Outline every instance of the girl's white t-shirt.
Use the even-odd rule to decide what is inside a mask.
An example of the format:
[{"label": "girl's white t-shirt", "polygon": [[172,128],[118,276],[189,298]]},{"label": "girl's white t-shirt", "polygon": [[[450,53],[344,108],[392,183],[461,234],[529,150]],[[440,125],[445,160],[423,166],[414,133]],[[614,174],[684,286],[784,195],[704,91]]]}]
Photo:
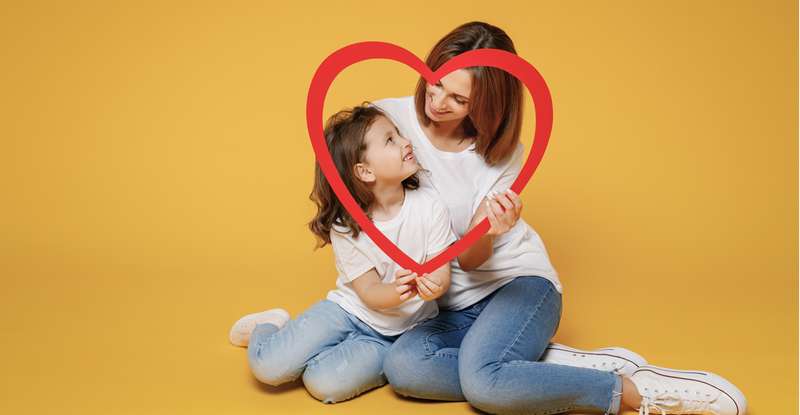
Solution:
[{"label": "girl's white t-shirt", "polygon": [[[436,301],[424,301],[419,296],[415,296],[396,307],[379,311],[372,310],[364,304],[353,289],[351,282],[374,267],[383,283],[392,283],[395,279],[395,273],[400,267],[391,259],[362,230],[356,239],[339,227],[330,231],[331,240],[338,274],[336,288],[328,293],[327,299],[336,303],[383,335],[391,336],[400,334],[422,321],[434,317],[439,313]],[[413,260],[419,263],[427,262],[436,253],[444,249],[455,241],[456,237],[451,231],[448,211],[435,195],[424,189],[406,190],[402,207],[395,217],[387,221],[372,221],[384,235]]]},{"label": "girl's white t-shirt", "polygon": [[[460,239],[467,231],[471,220],[483,198],[492,190],[501,192],[511,187],[521,170],[524,159],[524,146],[520,143],[512,156],[494,166],[488,165],[480,155],[474,151],[474,144],[462,152],[448,152],[437,149],[426,136],[418,120],[413,97],[380,99],[373,103],[385,112],[397,126],[401,134],[412,142],[416,158],[427,173],[419,174],[421,189],[433,189],[449,212],[453,231]],[[551,281],[559,292],[563,292],[557,273],[551,263],[541,237],[521,218],[511,230],[495,239],[492,256],[478,268],[468,272],[461,269],[456,258],[451,263],[451,287],[438,301],[441,308],[453,310],[459,310],[476,303],[519,276],[541,276]]]}]

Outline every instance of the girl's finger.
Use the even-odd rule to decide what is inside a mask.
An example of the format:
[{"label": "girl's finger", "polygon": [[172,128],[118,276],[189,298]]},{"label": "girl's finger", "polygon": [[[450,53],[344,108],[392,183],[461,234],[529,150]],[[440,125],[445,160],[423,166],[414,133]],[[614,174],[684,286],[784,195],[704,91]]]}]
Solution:
[{"label": "girl's finger", "polygon": [[396,278],[401,277],[405,275],[407,275],[413,272],[413,271],[406,269],[399,269],[395,272],[395,276]]},{"label": "girl's finger", "polygon": [[426,275],[420,278],[427,283],[428,287],[435,291],[439,291],[438,290],[441,286],[440,282],[429,275]]},{"label": "girl's finger", "polygon": [[404,301],[410,298],[414,295],[414,292],[410,290],[400,295],[400,297],[399,297],[401,301]]},{"label": "girl's finger", "polygon": [[431,297],[434,295],[432,291],[424,284],[424,282],[418,280],[417,288],[419,292],[419,293],[425,297]]},{"label": "girl's finger", "polygon": [[426,289],[432,293],[437,293],[441,290],[440,287],[439,287],[428,280],[423,277],[419,279],[419,284],[425,287]]},{"label": "girl's finger", "polygon": [[402,295],[404,293],[408,291],[411,287],[411,285],[405,284],[403,285],[397,285],[396,288],[397,293]]},{"label": "girl's finger", "polygon": [[398,284],[397,285],[410,283],[412,281],[416,278],[417,278],[417,274],[416,273],[412,273],[408,275],[398,278],[395,279],[395,284]]}]

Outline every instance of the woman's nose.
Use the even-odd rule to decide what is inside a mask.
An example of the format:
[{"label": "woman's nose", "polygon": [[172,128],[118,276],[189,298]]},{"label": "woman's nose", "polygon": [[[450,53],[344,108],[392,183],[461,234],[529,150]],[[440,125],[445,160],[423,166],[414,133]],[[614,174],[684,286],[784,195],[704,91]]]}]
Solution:
[{"label": "woman's nose", "polygon": [[434,92],[432,96],[432,105],[435,110],[440,110],[443,106],[444,96],[445,95],[439,92]]}]

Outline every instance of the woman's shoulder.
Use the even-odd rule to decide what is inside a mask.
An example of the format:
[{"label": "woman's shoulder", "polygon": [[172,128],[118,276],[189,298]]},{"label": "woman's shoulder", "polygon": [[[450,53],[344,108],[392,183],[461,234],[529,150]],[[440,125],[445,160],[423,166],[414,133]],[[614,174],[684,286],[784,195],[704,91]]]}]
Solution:
[{"label": "woman's shoulder", "polygon": [[413,96],[405,96],[407,97],[385,98],[373,101],[372,104],[391,115],[403,114],[413,108]]}]

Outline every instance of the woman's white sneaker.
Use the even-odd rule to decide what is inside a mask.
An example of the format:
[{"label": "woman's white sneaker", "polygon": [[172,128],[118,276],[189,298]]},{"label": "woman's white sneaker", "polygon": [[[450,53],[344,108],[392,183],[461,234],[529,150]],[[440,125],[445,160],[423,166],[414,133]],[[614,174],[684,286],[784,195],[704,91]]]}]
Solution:
[{"label": "woman's white sneaker", "polygon": [[630,380],[635,384],[642,399],[639,414],[691,414],[714,415],[744,415],[746,410],[746,399],[740,390],[723,378],[710,372],[677,370],[651,366],[644,366],[636,371],[630,376]]},{"label": "woman's white sneaker", "polygon": [[587,351],[573,348],[557,343],[551,343],[547,348],[540,360],[544,362],[599,370],[621,374],[629,376],[636,370],[643,366],[647,365],[647,361],[641,356],[627,349],[616,347],[611,347]]},{"label": "woman's white sneaker", "polygon": [[258,324],[270,323],[276,326],[280,329],[287,323],[290,318],[289,313],[285,310],[280,308],[276,308],[257,313],[249,314],[242,317],[230,328],[229,339],[233,345],[245,347],[249,344],[250,335]]}]

